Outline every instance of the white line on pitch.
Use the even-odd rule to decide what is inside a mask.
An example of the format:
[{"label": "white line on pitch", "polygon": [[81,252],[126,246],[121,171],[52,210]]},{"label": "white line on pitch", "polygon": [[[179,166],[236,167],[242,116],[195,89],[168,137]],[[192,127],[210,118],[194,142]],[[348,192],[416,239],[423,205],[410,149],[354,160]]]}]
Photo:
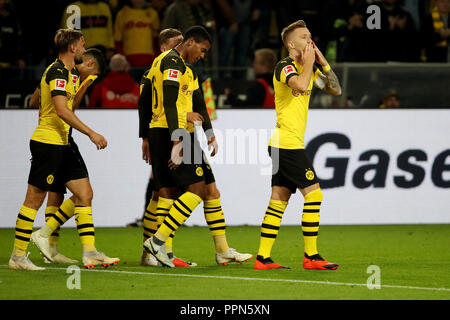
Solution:
[{"label": "white line on pitch", "polygon": [[[234,280],[257,281],[279,282],[298,283],[302,283],[324,285],[347,286],[354,286],[367,287],[367,284],[338,282],[322,281],[307,280],[285,279],[260,278],[246,277],[221,276],[203,275],[180,274],[158,273],[131,271],[115,270],[93,269],[88,270],[84,269],[80,269],[81,271],[90,272],[100,272],[107,273],[128,274],[143,275],[154,276],[164,276],[179,277],[196,278],[219,279]],[[420,290],[439,291],[443,291],[450,292],[450,288],[433,288],[425,287],[409,286],[387,285],[381,285],[381,288],[409,289]],[[56,270],[67,270],[67,268],[59,268],[47,267],[47,269]]]}]

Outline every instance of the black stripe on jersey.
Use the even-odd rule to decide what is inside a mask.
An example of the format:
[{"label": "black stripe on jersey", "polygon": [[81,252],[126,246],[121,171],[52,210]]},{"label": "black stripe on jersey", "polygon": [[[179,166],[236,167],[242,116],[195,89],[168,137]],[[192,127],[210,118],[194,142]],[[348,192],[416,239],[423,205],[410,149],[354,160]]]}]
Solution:
[{"label": "black stripe on jersey", "polygon": [[53,80],[57,79],[61,79],[66,81],[70,80],[68,78],[69,72],[63,63],[58,59],[57,61],[50,65],[47,71],[45,78],[45,82],[48,84]]},{"label": "black stripe on jersey", "polygon": [[[275,67],[275,72],[274,70],[275,77],[277,81],[280,81],[281,77],[281,73],[283,69],[284,68],[289,65],[292,65],[296,72],[298,72],[297,68],[295,66],[292,58],[288,57],[286,57],[278,63]],[[286,84],[291,75],[295,75],[297,73],[291,73],[286,79]]]},{"label": "black stripe on jersey", "polygon": [[184,62],[182,60],[177,50],[176,49],[172,49],[167,55],[163,57],[161,61],[160,68],[161,73],[164,73],[164,70],[171,69],[179,70],[183,75],[186,71],[186,66]]}]

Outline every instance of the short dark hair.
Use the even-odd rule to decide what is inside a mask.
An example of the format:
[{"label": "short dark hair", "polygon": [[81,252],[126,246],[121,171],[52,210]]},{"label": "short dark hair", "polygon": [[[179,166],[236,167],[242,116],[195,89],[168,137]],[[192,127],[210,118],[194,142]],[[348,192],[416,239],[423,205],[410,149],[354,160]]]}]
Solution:
[{"label": "short dark hair", "polygon": [[195,42],[199,43],[204,41],[208,41],[212,43],[211,37],[207,30],[203,27],[198,25],[197,26],[193,26],[189,28],[185,31],[184,38],[183,42],[184,42],[191,38],[194,38]]},{"label": "short dark hair", "polygon": [[95,60],[101,76],[104,73],[106,69],[106,61],[103,54],[102,53],[99,49],[95,48],[88,48],[84,54],[85,55],[90,56]]},{"label": "short dark hair", "polygon": [[164,44],[170,39],[182,35],[182,32],[177,29],[173,28],[169,28],[162,30],[159,35],[159,41],[160,47],[163,43]]},{"label": "short dark hair", "polygon": [[83,36],[82,32],[80,30],[68,29],[59,29],[56,33],[55,37],[54,38],[54,42],[56,49],[57,53],[66,53],[68,50],[70,45],[77,43]]}]

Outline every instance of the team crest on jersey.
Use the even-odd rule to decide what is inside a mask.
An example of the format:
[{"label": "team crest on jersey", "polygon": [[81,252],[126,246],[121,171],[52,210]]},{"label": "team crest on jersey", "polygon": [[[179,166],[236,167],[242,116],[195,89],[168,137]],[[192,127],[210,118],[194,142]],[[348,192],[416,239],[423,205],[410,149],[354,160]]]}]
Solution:
[{"label": "team crest on jersey", "polygon": [[168,71],[168,75],[167,79],[169,80],[178,81],[179,75],[179,71],[174,69],[169,69]]},{"label": "team crest on jersey", "polygon": [[60,90],[65,91],[66,81],[67,80],[61,79],[56,79],[55,84],[55,90]]},{"label": "team crest on jersey", "polygon": [[183,85],[182,87],[182,91],[185,92],[188,88],[188,86],[187,85]]},{"label": "team crest on jersey", "polygon": [[308,169],[305,174],[306,179],[311,181],[312,180],[313,180],[315,176],[313,171],[310,169]]},{"label": "team crest on jersey", "polygon": [[295,70],[293,66],[291,65],[289,65],[287,66],[282,69],[285,75],[286,76],[287,76],[292,73],[295,73]]},{"label": "team crest on jersey", "polygon": [[202,167],[197,167],[196,172],[197,176],[203,176],[203,171]]},{"label": "team crest on jersey", "polygon": [[49,184],[51,185],[54,181],[54,177],[51,173],[50,175],[48,175],[46,180],[48,185]]}]

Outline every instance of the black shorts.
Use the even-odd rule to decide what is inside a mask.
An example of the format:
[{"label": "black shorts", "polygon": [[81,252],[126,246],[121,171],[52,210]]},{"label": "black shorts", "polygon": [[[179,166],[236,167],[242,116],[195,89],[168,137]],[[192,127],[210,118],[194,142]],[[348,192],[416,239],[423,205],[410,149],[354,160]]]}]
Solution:
[{"label": "black shorts", "polygon": [[304,149],[283,149],[271,147],[269,145],[269,154],[272,159],[272,169],[273,167],[271,186],[281,186],[289,188],[292,193],[295,193],[297,188],[303,189],[314,184],[318,183],[317,176],[310,159]]},{"label": "black shorts", "polygon": [[192,149],[191,150],[192,153],[197,152],[201,152],[201,164],[204,176],[205,184],[207,185],[212,183],[215,182],[215,178],[211,167],[204,153],[196,136],[195,132],[190,134],[191,136]]},{"label": "black shorts", "polygon": [[32,185],[46,191],[50,191],[60,193],[66,193],[65,183],[69,181],[88,177],[87,169],[76,144],[74,142],[67,145],[56,145],[38,142],[30,139],[30,149],[32,156],[31,166],[28,180],[28,184]]},{"label": "black shorts", "polygon": [[[202,167],[202,163],[195,164],[192,160],[181,163],[176,169],[172,170],[169,169],[168,164],[171,154],[173,143],[170,138],[169,130],[166,128],[150,128],[149,133],[149,144],[153,175],[156,189],[158,190],[162,188],[174,187],[183,188],[190,185],[204,180],[204,171]],[[188,153],[183,152],[186,156]],[[194,157],[194,156],[191,152],[191,156]]]}]

